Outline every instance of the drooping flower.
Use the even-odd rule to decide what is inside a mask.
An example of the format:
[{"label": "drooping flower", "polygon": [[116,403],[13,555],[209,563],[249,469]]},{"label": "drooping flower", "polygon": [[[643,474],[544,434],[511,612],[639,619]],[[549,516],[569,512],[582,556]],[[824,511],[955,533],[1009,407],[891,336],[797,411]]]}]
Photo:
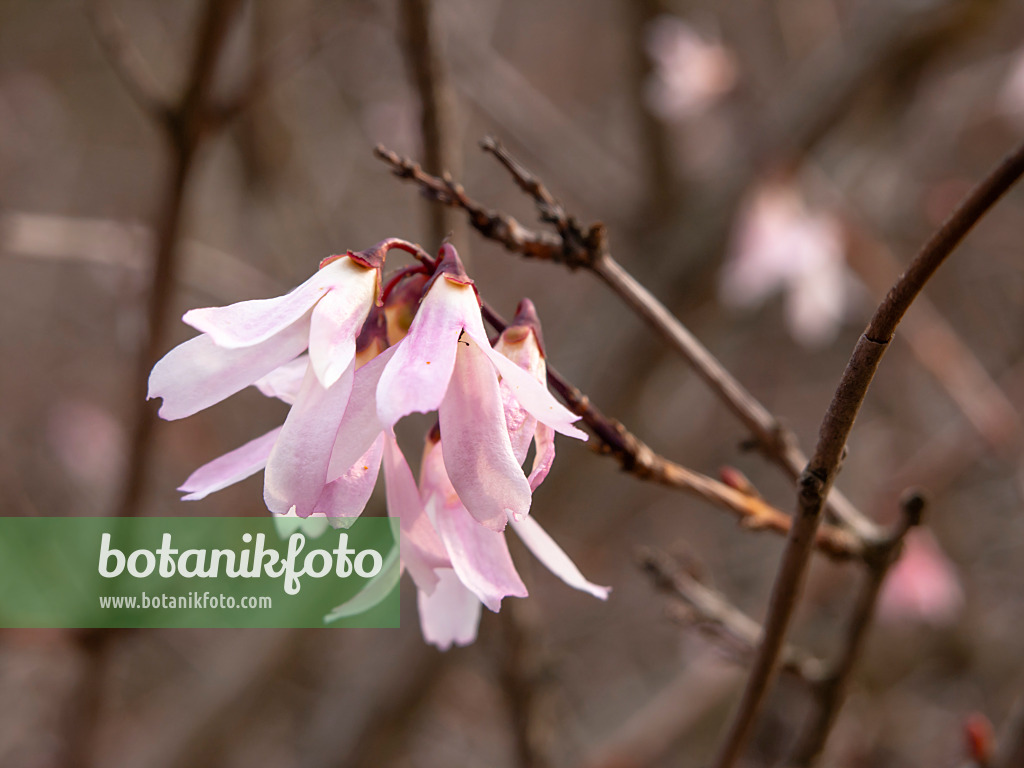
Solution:
[{"label": "drooping flower", "polygon": [[473,518],[496,531],[503,530],[508,519],[525,519],[531,505],[531,487],[514,452],[506,425],[497,374],[501,376],[523,408],[533,417],[563,434],[585,440],[587,435],[571,425],[579,418],[555,400],[543,385],[506,357],[492,349],[485,332],[475,287],[465,272],[453,246],[445,244],[440,261],[405,338],[395,348],[395,353],[383,370],[376,392],[377,412],[386,429],[410,413],[438,411],[442,434],[445,465],[452,484]]},{"label": "drooping flower", "polygon": [[[428,435],[421,466],[420,491],[426,512],[441,538],[451,562],[451,571],[441,571],[438,590],[431,594],[419,590],[418,604],[424,638],[444,650],[453,644],[464,645],[475,640],[481,604],[496,612],[506,596],[525,597],[527,592],[512,562],[504,535],[478,524],[464,505],[447,474],[443,426],[439,435]],[[506,426],[516,459],[521,463],[525,460],[532,440],[535,444],[534,462],[529,477],[530,490],[535,490],[547,475],[554,457],[554,430],[538,420],[517,401],[514,390],[503,376],[500,387]],[[547,378],[539,322],[532,302],[524,300],[520,305],[513,323],[502,333],[495,348],[542,385]],[[610,589],[590,583],[565,553],[531,516],[519,520],[509,519],[511,526],[535,556],[553,573],[568,584],[605,600]]]},{"label": "drooping flower", "polygon": [[828,214],[809,210],[798,191],[790,185],[770,183],[758,188],[739,215],[730,254],[720,274],[719,295],[727,306],[740,308],[760,305],[767,297],[779,291],[785,291],[787,326],[796,340],[805,346],[819,346],[832,340],[838,331],[848,305],[848,273],[845,263],[843,242],[838,222]]},{"label": "drooping flower", "polygon": [[[227,455],[204,474],[185,483],[193,499],[231,483],[236,475],[259,463],[266,448],[264,495],[267,506],[274,514],[285,514],[293,509],[300,517],[311,515],[328,479],[328,467],[337,428],[349,400],[355,371],[356,339],[378,295],[383,259],[392,241],[384,241],[368,250],[325,259],[317,273],[290,293],[277,298],[245,301],[227,306],[191,310],[182,319],[203,333],[173,349],[155,365],[150,377],[149,398],[163,397],[160,416],[176,420],[200,411],[261,380],[273,389],[275,380],[286,378],[291,408],[283,426]],[[307,365],[295,364],[298,357],[308,349]],[[296,390],[296,374],[303,374]]]},{"label": "drooping flower", "polygon": [[[300,524],[307,517],[328,518],[320,524],[361,514],[383,469],[388,514],[400,519],[400,547],[388,557],[384,574],[333,614],[337,617],[368,609],[391,590],[404,570],[409,570],[419,593],[425,635],[442,648],[474,639],[482,604],[497,612],[503,597],[526,595],[501,531],[509,521],[538,558],[568,584],[604,598],[609,590],[589,583],[566,555],[528,514],[534,491],[552,466],[555,431],[587,439],[572,423],[578,419],[547,392],[539,324],[531,303],[523,302],[515,322],[492,349],[485,332],[478,297],[453,248],[446,244],[436,262],[405,241],[386,240],[368,251],[324,260],[315,276],[287,296],[189,312],[184,319],[204,333],[168,353],[151,374],[150,397],[163,397],[161,416],[180,419],[251,385],[291,406],[284,424],[197,469],[181,487],[186,499],[198,499],[265,469],[265,501],[282,525]],[[429,438],[418,485],[395,437],[394,424],[408,413],[436,411],[444,440]],[[393,246],[415,252],[422,264],[399,270],[381,292],[383,255]],[[537,447],[529,477],[522,468],[531,442]]]}]

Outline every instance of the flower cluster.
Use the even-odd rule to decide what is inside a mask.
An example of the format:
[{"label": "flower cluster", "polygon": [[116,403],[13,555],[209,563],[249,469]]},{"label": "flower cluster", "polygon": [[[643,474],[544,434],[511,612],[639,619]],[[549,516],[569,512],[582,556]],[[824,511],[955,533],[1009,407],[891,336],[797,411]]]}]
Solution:
[{"label": "flower cluster", "polygon": [[[187,417],[251,385],[291,406],[283,425],[196,470],[181,487],[187,500],[199,499],[263,470],[265,503],[273,515],[295,517],[353,518],[363,512],[383,466],[388,514],[401,520],[400,562],[416,583],[424,637],[442,649],[475,639],[481,604],[496,612],[503,598],[528,594],[512,563],[503,532],[508,522],[538,559],[566,583],[604,599],[609,589],[591,584],[529,514],[533,492],[547,474],[554,458],[554,433],[587,439],[572,423],[578,419],[548,393],[539,322],[532,304],[524,299],[514,321],[492,346],[484,328],[478,295],[453,246],[444,244],[436,261],[402,240],[388,239],[365,251],[325,259],[315,275],[286,296],[188,311],[183,320],[203,333],[170,351],[150,373],[149,397],[163,398],[160,415],[168,420]],[[436,412],[439,424],[427,435],[418,484],[394,436],[395,423],[410,414]],[[382,288],[385,255],[394,247],[417,254],[422,264],[401,270]],[[532,443],[535,453],[529,475],[522,469]]]}]

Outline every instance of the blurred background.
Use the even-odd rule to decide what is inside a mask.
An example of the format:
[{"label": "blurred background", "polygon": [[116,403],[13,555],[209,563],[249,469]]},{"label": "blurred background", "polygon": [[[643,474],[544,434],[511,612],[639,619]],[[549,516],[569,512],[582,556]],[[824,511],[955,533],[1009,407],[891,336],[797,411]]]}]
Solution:
[{"label": "blurred background", "polygon": [[[287,409],[251,390],[179,423],[141,421],[140,370],[193,332],[177,320],[186,309],[279,294],[307,278],[321,258],[397,235],[433,249],[448,230],[488,302],[509,316],[523,295],[537,303],[552,365],[660,453],[711,476],[723,465],[739,468],[768,500],[787,511],[795,504],[791,483],[764,459],[741,449],[747,432],[678,358],[593,275],[520,259],[472,232],[457,212],[440,213],[371,154],[377,143],[455,176],[475,199],[539,228],[531,203],[477,141],[496,135],[583,222],[606,222],[613,255],[656,294],[808,448],[857,336],[888,285],[963,195],[1024,133],[1024,6],[1019,0],[590,0],[401,0],[205,2],[0,0],[0,483],[3,515],[264,515],[260,475],[192,504],[174,490],[196,467],[279,424]],[[411,584],[404,584],[402,630],[59,632],[0,633],[0,764],[12,766],[702,766],[711,756],[741,686],[746,657],[688,623],[636,564],[637,546],[664,548],[753,617],[761,619],[783,540],[738,528],[733,518],[697,499],[639,481],[584,445],[565,440],[550,477],[535,495],[533,512],[592,581],[614,587],[607,604],[564,586],[512,541],[513,555],[532,595],[484,616],[477,644],[441,653],[421,640]],[[925,529],[913,532],[889,582],[823,763],[838,766],[957,766],[965,759],[965,722],[1004,722],[1024,685],[1024,517],[1019,414],[1024,397],[1024,191],[1012,191],[931,282],[889,351],[851,439],[839,486],[868,516],[893,524],[901,491],[921,485],[931,500]],[[791,639],[823,659],[835,656],[861,569],[816,557]],[[746,764],[776,765],[795,741],[810,701],[802,681],[784,675],[767,701]],[[153,103],[176,105],[169,122]]]}]

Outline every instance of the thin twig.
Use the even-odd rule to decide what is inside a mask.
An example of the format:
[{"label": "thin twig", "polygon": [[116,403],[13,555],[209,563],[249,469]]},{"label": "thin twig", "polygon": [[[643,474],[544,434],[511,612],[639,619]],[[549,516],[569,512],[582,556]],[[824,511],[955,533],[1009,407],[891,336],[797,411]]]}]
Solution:
[{"label": "thin twig", "polygon": [[[606,416],[583,394],[548,364],[547,369],[548,383],[572,411],[577,414],[599,440],[598,452],[615,457],[624,471],[639,478],[692,494],[734,514],[745,529],[764,530],[786,535],[792,526],[792,517],[772,506],[755,493],[747,492],[684,467],[658,454],[617,421]],[[847,530],[825,524],[816,533],[816,546],[825,554],[836,560],[858,559],[865,553],[865,543]],[[482,309],[486,321],[500,333],[506,326],[506,322],[484,302]]]},{"label": "thin twig", "polygon": [[[685,603],[686,609],[673,611],[670,615],[684,623],[705,625],[737,647],[742,654],[749,656],[755,652],[760,640],[762,629],[760,624],[733,604],[721,593],[708,587],[689,574],[667,553],[644,547],[638,554],[639,564],[650,577],[657,588],[670,594]],[[787,644],[782,653],[781,669],[807,683],[814,684],[822,677],[822,662],[801,648]]]},{"label": "thin twig", "polygon": [[172,106],[170,99],[156,79],[144,58],[131,40],[123,23],[113,12],[107,0],[91,0],[86,4],[85,9],[95,35],[112,67],[133,100],[154,121],[163,124],[168,121]]},{"label": "thin twig", "polygon": [[[470,222],[482,235],[503,245],[507,250],[528,257],[562,264],[571,269],[586,268],[594,272],[670,344],[673,349],[691,364],[701,377],[750,431],[757,446],[794,480],[808,461],[796,445],[794,436],[769,413],[660,302],[613,259],[608,250],[604,227],[598,223],[584,231],[575,220],[567,216],[561,206],[539,180],[508,155],[498,142],[490,138],[483,143],[483,148],[496,156],[511,173],[521,188],[533,197],[544,218],[554,224],[561,234],[532,231],[510,216],[489,209],[468,197],[461,185],[426,173],[418,164],[379,145],[374,150],[376,156],[390,165],[397,177],[415,182],[426,195],[442,203],[463,209],[468,215]],[[829,498],[829,509],[859,537],[868,542],[877,540],[881,535],[878,529],[838,492],[834,491]]]},{"label": "thin twig", "polygon": [[129,464],[118,512],[119,516],[133,516],[139,513],[139,501],[144,484],[155,419],[155,409],[146,400],[148,376],[153,364],[159,359],[166,319],[178,269],[178,250],[185,192],[194,167],[194,160],[201,145],[215,129],[224,124],[212,112],[212,90],[217,63],[241,4],[240,0],[210,0],[205,8],[187,82],[177,102],[167,113],[167,119],[162,123],[169,150],[169,166],[164,182],[163,198],[157,223],[154,262],[148,293],[146,335],[139,354],[134,375],[131,401],[135,407]]},{"label": "thin twig", "polygon": [[738,709],[714,764],[715,768],[727,768],[734,765],[745,745],[762,702],[773,678],[788,626],[797,602],[826,498],[838,472],[847,439],[875,372],[900,320],[932,274],[992,205],[1024,174],[1024,147],[1024,142],[1010,154],[972,191],[951,216],[929,240],[877,309],[857,344],[822,423],[815,453],[801,477],[797,511],[773,588],[765,628],[765,635]]},{"label": "thin twig", "polygon": [[845,632],[839,654],[828,670],[814,684],[814,701],[808,721],[788,763],[794,768],[811,768],[819,758],[845,698],[850,676],[861,653],[874,614],[881,588],[889,571],[898,558],[905,537],[911,528],[919,524],[924,510],[924,499],[918,492],[910,492],[902,498],[900,522],[884,543],[875,547],[871,557],[866,560],[868,566],[865,582],[861,585]]},{"label": "thin twig", "polygon": [[[432,21],[432,0],[401,0],[400,7],[403,36],[403,48],[410,76],[419,98],[421,112],[420,123],[425,165],[431,172],[440,173],[444,170],[457,171],[454,162],[456,158],[455,143],[452,139],[453,127],[453,101],[443,60],[440,55],[436,29]],[[452,230],[453,218],[445,206],[431,205],[430,243],[440,243]]]}]

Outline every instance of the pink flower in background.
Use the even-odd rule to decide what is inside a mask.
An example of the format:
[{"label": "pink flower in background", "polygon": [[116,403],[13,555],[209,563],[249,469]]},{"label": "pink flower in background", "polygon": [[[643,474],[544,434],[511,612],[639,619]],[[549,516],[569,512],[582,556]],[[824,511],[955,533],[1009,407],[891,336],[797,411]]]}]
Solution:
[{"label": "pink flower in background", "polygon": [[442,247],[442,257],[406,336],[395,348],[395,352],[382,373],[376,394],[378,416],[386,429],[410,413],[438,411],[448,476],[465,506],[476,520],[496,531],[503,530],[508,518],[521,519],[529,513],[532,490],[512,447],[506,424],[497,375],[501,375],[528,414],[563,434],[585,440],[587,435],[571,425],[579,418],[555,400],[543,385],[507,358],[492,349],[485,332],[476,291],[451,245]]},{"label": "pink flower in background", "polygon": [[907,535],[901,557],[892,568],[882,588],[878,603],[878,613],[880,620],[888,622],[925,622],[937,626],[950,624],[955,621],[963,606],[964,592],[954,566],[944,554],[932,534],[923,530],[913,530]]},{"label": "pink flower in background", "polygon": [[719,44],[706,41],[689,25],[680,18],[666,14],[659,17],[650,25],[646,42],[647,51],[654,64],[654,71],[647,85],[645,96],[651,110],[665,119],[682,120],[703,112],[735,85],[737,78],[737,65],[731,52]]},{"label": "pink flower in background", "polygon": [[998,104],[1000,109],[1019,124],[1024,124],[1024,48],[1020,48],[1014,57],[998,97]]},{"label": "pink flower in background", "polygon": [[65,399],[56,402],[48,413],[45,433],[49,446],[62,466],[78,481],[99,490],[108,490],[116,480],[125,454],[125,437],[123,428],[109,411],[85,400]]},{"label": "pink flower in background", "polygon": [[848,303],[848,271],[845,264],[842,234],[838,222],[830,215],[809,211],[797,188],[771,182],[761,186],[740,212],[732,238],[730,252],[720,274],[719,295],[725,305],[736,308],[756,307],[777,291],[785,292],[786,323],[794,338],[804,346],[821,346],[833,340],[842,322]]}]

